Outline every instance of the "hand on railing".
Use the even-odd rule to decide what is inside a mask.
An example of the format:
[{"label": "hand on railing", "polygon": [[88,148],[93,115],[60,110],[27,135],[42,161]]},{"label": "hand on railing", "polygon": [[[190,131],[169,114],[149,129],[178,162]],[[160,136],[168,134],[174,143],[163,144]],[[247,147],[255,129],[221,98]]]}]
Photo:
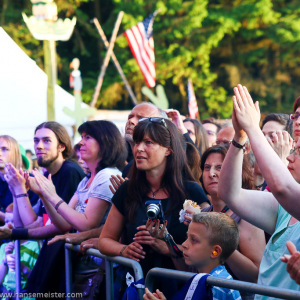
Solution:
[{"label": "hand on railing", "polygon": [[138,242],[134,242],[124,247],[121,251],[120,256],[126,257],[134,260],[138,262],[140,262],[140,260],[145,258],[146,253],[143,251],[143,247]]},{"label": "hand on railing", "polygon": [[83,241],[80,245],[80,251],[83,253],[85,253],[88,249],[93,248],[98,250],[98,244],[99,238],[92,238],[90,239],[89,239],[85,241]]}]

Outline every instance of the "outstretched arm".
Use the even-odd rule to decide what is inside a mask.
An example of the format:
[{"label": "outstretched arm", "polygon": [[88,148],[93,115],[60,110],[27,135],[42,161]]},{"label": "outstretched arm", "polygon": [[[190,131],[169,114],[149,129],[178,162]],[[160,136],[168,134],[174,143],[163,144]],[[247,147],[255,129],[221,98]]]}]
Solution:
[{"label": "outstretched arm", "polygon": [[[235,96],[234,105],[234,109],[240,125],[246,132],[248,136],[258,164],[265,179],[270,189],[274,196],[283,207],[286,210],[296,218],[300,219],[300,206],[298,206],[300,194],[300,186],[293,177],[292,175],[285,165],[272,148],[264,137],[259,127],[259,112],[258,103],[254,104],[252,99],[246,87],[239,85],[234,90]],[[300,142],[298,142],[295,147],[300,148]],[[279,133],[279,138],[283,138]],[[291,170],[291,172],[295,172],[295,170]],[[294,153],[294,158],[297,158]]]},{"label": "outstretched arm", "polygon": [[[242,174],[243,154],[243,150],[238,148],[231,144],[222,166],[220,177],[218,193],[220,198],[228,204],[228,206],[242,218],[252,224],[270,233],[273,233],[276,225],[277,213],[278,206],[277,202],[271,193],[242,189]],[[244,122],[238,113],[236,103],[236,96],[233,97],[234,107],[232,116],[232,120],[235,131],[234,141],[242,145],[246,142],[247,137],[241,126],[240,122]],[[260,116],[259,111],[254,107],[256,113],[255,117],[259,120]],[[247,118],[244,115],[243,118]]]}]

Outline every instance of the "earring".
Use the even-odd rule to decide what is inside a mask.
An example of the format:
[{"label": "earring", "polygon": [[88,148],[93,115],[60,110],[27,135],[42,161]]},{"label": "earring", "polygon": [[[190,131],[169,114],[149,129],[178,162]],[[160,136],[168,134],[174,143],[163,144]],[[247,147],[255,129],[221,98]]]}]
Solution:
[{"label": "earring", "polygon": [[219,253],[215,250],[211,253],[215,256],[219,255],[217,254]]}]

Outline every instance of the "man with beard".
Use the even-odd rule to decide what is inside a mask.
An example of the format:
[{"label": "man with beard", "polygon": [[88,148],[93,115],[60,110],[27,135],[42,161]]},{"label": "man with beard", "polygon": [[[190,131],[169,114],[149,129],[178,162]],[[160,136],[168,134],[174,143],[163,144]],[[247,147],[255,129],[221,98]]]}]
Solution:
[{"label": "man with beard", "polygon": [[[34,147],[39,166],[47,170],[45,174],[46,178],[50,174],[57,193],[62,199],[68,203],[74,194],[79,183],[85,175],[83,171],[79,165],[69,160],[72,150],[71,140],[65,128],[57,122],[45,122],[36,127],[34,138]],[[59,243],[49,246],[47,244],[47,240],[45,240],[36,264],[28,279],[28,292],[35,292],[35,293],[64,291],[64,243]],[[32,208],[26,193],[26,188],[24,184],[20,190],[14,192],[20,196],[15,202],[14,209],[14,218],[19,217],[18,221],[22,223],[27,228],[17,228],[12,230],[7,227],[2,227],[0,233],[0,238],[25,239],[42,239],[52,237],[61,233],[57,228],[48,221],[46,211],[41,201],[38,215],[35,221],[31,222],[28,219],[28,215],[32,213]]]}]

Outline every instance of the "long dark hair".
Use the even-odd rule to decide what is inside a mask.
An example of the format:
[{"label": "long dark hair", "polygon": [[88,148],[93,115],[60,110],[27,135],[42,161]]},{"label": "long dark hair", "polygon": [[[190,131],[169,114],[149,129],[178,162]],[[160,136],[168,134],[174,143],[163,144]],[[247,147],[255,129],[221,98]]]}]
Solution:
[{"label": "long dark hair", "polygon": [[[185,197],[184,180],[192,180],[193,178],[187,165],[186,155],[182,143],[182,138],[175,125],[169,120],[165,119],[161,122],[152,122],[150,117],[149,119],[138,123],[133,132],[133,140],[135,144],[143,140],[146,135],[155,142],[164,147],[170,147],[171,151],[170,155],[167,156],[166,168],[162,180],[161,185],[167,192],[171,202],[170,209],[167,210],[166,215],[170,214],[170,210],[176,209],[179,211],[184,201]],[[129,221],[134,222],[135,214],[139,206],[143,204],[143,200],[151,190],[150,185],[147,180],[145,171],[139,170],[136,167],[135,163],[133,163],[132,170],[132,174],[128,184],[128,195],[125,201],[125,204],[129,214]]]},{"label": "long dark hair", "polygon": [[127,154],[127,150],[124,139],[121,134],[116,125],[109,121],[99,120],[93,121],[88,121],[84,123],[79,126],[78,131],[80,134],[85,133],[89,135],[95,139],[99,145],[100,149],[100,154],[101,160],[96,169],[96,173],[103,169],[107,167],[116,167],[120,169],[124,167]]},{"label": "long dark hair", "polygon": [[[252,173],[251,167],[248,156],[246,155],[247,156],[244,155],[243,159],[242,180],[242,188],[247,189],[254,189],[254,184],[253,171]],[[228,151],[228,146],[220,145],[216,145],[207,149],[204,153],[201,160],[201,169],[203,173],[205,163],[210,154],[217,153],[218,153],[222,155],[224,160],[226,155]],[[203,175],[201,175],[200,181],[205,192],[207,193],[207,192],[203,183]]]}]

